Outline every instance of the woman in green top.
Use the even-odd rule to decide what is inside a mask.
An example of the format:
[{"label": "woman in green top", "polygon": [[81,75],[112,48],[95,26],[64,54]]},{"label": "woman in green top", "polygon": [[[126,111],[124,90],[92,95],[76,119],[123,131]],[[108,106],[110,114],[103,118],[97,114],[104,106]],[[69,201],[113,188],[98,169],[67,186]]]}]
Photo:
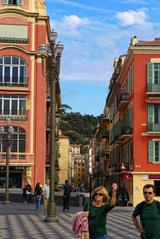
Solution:
[{"label": "woman in green top", "polygon": [[110,201],[109,198],[108,191],[102,186],[96,188],[93,193],[93,198],[94,198],[91,205],[87,206],[85,209],[86,216],[88,216],[89,225],[89,229],[90,239],[108,239],[107,235],[106,220],[107,213],[115,206],[116,202],[116,197],[117,185],[118,184],[114,183],[112,185],[112,195]]}]

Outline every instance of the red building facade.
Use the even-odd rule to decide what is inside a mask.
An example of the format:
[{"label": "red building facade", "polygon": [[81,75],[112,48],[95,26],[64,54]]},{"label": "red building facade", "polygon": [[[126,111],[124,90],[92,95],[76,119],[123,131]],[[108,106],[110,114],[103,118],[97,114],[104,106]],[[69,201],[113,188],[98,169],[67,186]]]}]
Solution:
[{"label": "red building facade", "polygon": [[45,78],[42,74],[42,61],[39,52],[39,47],[42,43],[47,44],[49,40],[49,20],[46,14],[46,9],[44,1],[38,1],[18,0],[16,1],[4,0],[0,2],[0,127],[4,127],[4,133],[1,137],[0,144],[0,187],[3,187],[6,167],[5,152],[5,144],[7,120],[10,119],[10,123],[8,124],[14,126],[14,132],[11,151],[10,168],[10,187],[22,188],[28,181],[33,187],[36,182],[44,183],[45,179],[46,138],[46,82]]},{"label": "red building facade", "polygon": [[117,58],[114,64],[114,71],[110,83],[110,89],[106,105],[109,109],[109,124],[110,129],[109,142],[110,146],[109,169],[109,175],[110,181],[117,181],[120,187],[125,186],[129,192],[130,196],[130,202],[136,205],[139,201],[143,199],[142,192],[144,184],[150,183],[155,184],[157,196],[160,196],[160,39],[156,39],[152,41],[141,41],[134,37],[131,40],[127,55],[121,56]]}]

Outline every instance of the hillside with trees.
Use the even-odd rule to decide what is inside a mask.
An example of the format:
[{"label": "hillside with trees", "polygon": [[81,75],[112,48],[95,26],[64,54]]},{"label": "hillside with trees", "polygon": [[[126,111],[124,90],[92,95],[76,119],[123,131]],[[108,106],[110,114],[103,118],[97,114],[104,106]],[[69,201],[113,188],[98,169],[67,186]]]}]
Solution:
[{"label": "hillside with trees", "polygon": [[96,128],[98,124],[102,118],[102,115],[95,117],[97,116],[91,115],[82,115],[78,112],[72,112],[68,113],[64,112],[61,114],[61,118],[59,127],[63,133],[64,135],[68,136],[71,144],[78,144],[85,145],[89,144],[90,139],[93,138],[95,131]]}]

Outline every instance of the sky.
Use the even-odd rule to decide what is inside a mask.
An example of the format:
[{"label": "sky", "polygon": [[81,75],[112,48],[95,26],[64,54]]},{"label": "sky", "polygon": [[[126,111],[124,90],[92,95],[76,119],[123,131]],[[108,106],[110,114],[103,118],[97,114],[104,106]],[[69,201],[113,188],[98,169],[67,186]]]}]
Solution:
[{"label": "sky", "polygon": [[51,27],[57,31],[58,35],[57,41],[61,41],[64,45],[64,50],[62,56],[60,78],[62,104],[67,104],[72,108],[72,112],[79,112],[84,115],[86,114],[98,116],[103,113],[105,102],[107,97],[109,84],[113,71],[113,62],[116,57],[126,54],[130,43],[131,37],[136,36],[141,40],[152,40],[157,37],[160,37],[160,0],[72,0],[46,0],[47,14],[49,15]]}]

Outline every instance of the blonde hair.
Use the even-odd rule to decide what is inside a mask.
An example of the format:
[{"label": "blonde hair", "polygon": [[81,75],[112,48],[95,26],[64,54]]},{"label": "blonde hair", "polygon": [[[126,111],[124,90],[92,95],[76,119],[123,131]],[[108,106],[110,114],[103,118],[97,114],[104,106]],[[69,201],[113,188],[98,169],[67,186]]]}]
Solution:
[{"label": "blonde hair", "polygon": [[103,195],[103,202],[106,202],[104,203],[109,202],[109,194],[105,187],[103,186],[98,186],[100,187],[96,187],[93,191],[93,196],[97,193],[102,193]]}]

